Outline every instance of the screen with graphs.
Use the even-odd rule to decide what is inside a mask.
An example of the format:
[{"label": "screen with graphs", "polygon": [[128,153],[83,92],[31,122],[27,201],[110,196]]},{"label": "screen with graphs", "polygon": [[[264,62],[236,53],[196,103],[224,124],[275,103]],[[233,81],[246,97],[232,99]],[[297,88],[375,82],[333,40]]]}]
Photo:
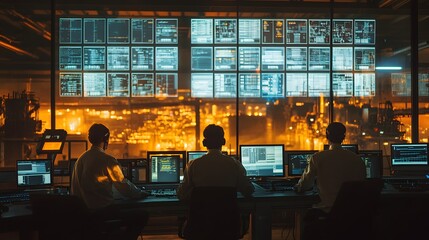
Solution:
[{"label": "screen with graphs", "polygon": [[[179,97],[179,88],[186,88],[191,98],[272,98],[329,96],[331,88],[335,97],[375,97],[376,20],[372,19],[317,19],[241,18],[151,18],[123,17],[113,18],[93,17],[81,18],[71,17],[58,19],[58,54],[57,58],[59,91],[59,97],[95,97],[150,98]],[[179,34],[179,29],[188,29],[188,34]]]}]

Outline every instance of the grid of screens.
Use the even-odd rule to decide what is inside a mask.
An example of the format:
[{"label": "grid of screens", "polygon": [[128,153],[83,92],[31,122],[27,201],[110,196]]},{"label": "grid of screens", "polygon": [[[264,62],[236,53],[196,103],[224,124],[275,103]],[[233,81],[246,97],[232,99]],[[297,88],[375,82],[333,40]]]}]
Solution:
[{"label": "grid of screens", "polygon": [[[203,19],[191,19],[191,96],[199,98],[234,98],[238,96],[242,98],[283,98],[288,96],[305,97],[312,97],[329,96],[330,90],[330,71],[333,71],[333,92],[335,97],[370,96],[375,96],[375,19],[333,19],[331,24],[331,19],[213,19],[205,18]],[[229,82],[235,80],[235,84]]]},{"label": "grid of screens", "polygon": [[[341,146],[343,149],[351,151],[357,154],[359,152],[358,149],[358,145],[356,144],[342,144]],[[329,150],[329,146],[331,145],[325,144],[324,146],[324,150]]]},{"label": "grid of screens", "polygon": [[17,186],[20,188],[31,188],[48,187],[52,186],[52,160],[47,159],[45,160],[16,160],[17,182]]},{"label": "grid of screens", "polygon": [[180,183],[180,157],[176,155],[177,156],[155,155],[150,156],[150,162],[149,183]]},{"label": "grid of screens", "polygon": [[407,143],[403,143],[401,144],[391,144],[391,163],[392,167],[397,166],[428,166],[428,143],[413,143],[415,144]]},{"label": "grid of screens", "polygon": [[59,47],[58,51],[59,93],[60,97],[178,97],[178,41],[178,19],[167,18],[59,18]]},{"label": "grid of screens", "polygon": [[361,150],[363,151],[359,151],[359,155],[360,155],[362,160],[365,164],[366,168],[366,177],[369,178],[381,178],[383,175],[383,161],[382,150]]},{"label": "grid of screens", "polygon": [[287,151],[285,152],[288,165],[288,177],[300,177],[303,173],[308,164],[309,159],[313,154],[317,152],[317,151],[308,150],[303,150],[301,151]]},{"label": "grid of screens", "polygon": [[188,19],[183,21],[190,29],[190,70],[179,66],[179,39],[177,18],[59,18],[58,44],[59,96],[67,97],[178,97],[179,68],[192,74],[189,78],[192,97],[200,98],[283,98],[287,96],[308,97],[317,97],[329,94],[329,72],[333,71],[333,92],[336,97],[367,96],[375,96],[375,49],[376,21],[372,19],[332,19],[314,19],[203,18]]},{"label": "grid of screens", "polygon": [[284,145],[240,145],[240,153],[241,161],[243,165],[247,172],[247,176],[252,177],[284,177],[285,174],[284,169]]}]

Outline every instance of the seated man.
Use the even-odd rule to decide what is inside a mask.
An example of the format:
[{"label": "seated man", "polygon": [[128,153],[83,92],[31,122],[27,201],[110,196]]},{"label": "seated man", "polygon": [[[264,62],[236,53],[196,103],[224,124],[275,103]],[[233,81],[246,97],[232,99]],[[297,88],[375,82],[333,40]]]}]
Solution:
[{"label": "seated man", "polygon": [[105,152],[108,146],[110,133],[108,128],[101,124],[94,124],[89,128],[88,139],[92,145],[91,148],[81,155],[78,159],[75,164],[71,182],[71,194],[77,196],[82,199],[88,208],[101,217],[108,217],[120,218],[128,224],[128,230],[124,233],[129,236],[122,235],[122,239],[131,239],[135,240],[140,235],[144,225],[147,221],[147,213],[135,211],[126,212],[121,210],[113,204],[116,192],[127,198],[134,199],[143,198],[149,195],[138,188],[126,178],[124,176],[117,160],[112,156]]},{"label": "seated man", "polygon": [[295,187],[296,192],[300,192],[312,189],[317,179],[317,187],[321,201],[317,204],[315,204],[313,209],[307,212],[307,214],[304,218],[304,229],[303,236],[317,239],[317,236],[309,236],[313,231],[309,231],[309,225],[320,216],[322,216],[329,212],[336,198],[342,184],[347,181],[357,181],[366,179],[366,173],[365,164],[357,154],[351,151],[343,149],[341,145],[345,137],[346,128],[342,123],[336,122],[329,124],[326,130],[326,137],[330,145],[329,150],[322,151],[314,154],[309,160],[308,164],[298,183]]},{"label": "seated man", "polygon": [[[185,170],[183,183],[179,187],[177,195],[180,200],[189,200],[194,187],[233,187],[245,197],[251,197],[255,189],[246,175],[246,171],[240,162],[228,156],[222,154],[221,149],[225,143],[223,127],[212,124],[206,127],[203,133],[204,137],[203,144],[208,150],[207,154],[190,162]],[[241,216],[241,235],[245,234],[248,228],[248,216]],[[181,231],[178,235],[182,235]],[[217,236],[211,236],[215,238]]]}]

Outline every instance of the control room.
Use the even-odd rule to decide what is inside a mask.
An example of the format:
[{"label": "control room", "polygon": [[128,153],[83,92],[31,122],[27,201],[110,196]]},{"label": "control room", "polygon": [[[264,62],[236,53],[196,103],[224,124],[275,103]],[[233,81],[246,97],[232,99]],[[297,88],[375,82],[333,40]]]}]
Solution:
[{"label": "control room", "polygon": [[[81,187],[88,191],[81,177],[91,165],[82,164],[95,147],[105,154],[109,167],[96,180],[109,182],[114,208],[143,214],[136,220],[142,227],[134,239],[212,239],[217,233],[229,231],[218,226],[211,238],[193,236],[194,194],[185,197],[185,188],[198,189],[198,162],[214,156],[232,161],[253,193],[248,196],[241,179],[234,188],[233,204],[238,209],[234,239],[254,240],[325,239],[416,239],[429,225],[429,159],[429,8],[429,0],[190,0],[177,1],[97,0],[37,0],[1,0],[0,9],[0,239],[57,239],[59,232],[68,235],[68,239],[126,239],[128,219],[112,214],[95,214],[88,199],[76,190]],[[359,183],[372,184],[370,190],[358,185],[338,184],[333,204],[318,219],[309,221],[309,214],[325,197],[322,170],[317,161],[326,152],[345,150],[362,165],[363,178]],[[216,174],[219,165],[202,175],[220,184],[227,182],[226,171]],[[139,199],[123,193],[125,184],[141,194]],[[344,127],[339,141],[331,136],[339,130],[330,128],[337,123]],[[354,180],[339,167],[333,167],[331,176],[348,175],[348,180]],[[349,219],[361,208],[362,221]],[[208,201],[220,206],[217,196]],[[231,239],[223,235],[213,239]],[[225,221],[231,212],[220,217]],[[215,218],[207,212],[205,218]]]}]

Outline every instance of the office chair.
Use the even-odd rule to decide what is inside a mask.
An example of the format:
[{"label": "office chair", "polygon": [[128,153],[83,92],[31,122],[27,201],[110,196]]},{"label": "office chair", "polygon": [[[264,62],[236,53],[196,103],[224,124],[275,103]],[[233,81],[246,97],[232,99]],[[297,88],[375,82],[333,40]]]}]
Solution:
[{"label": "office chair", "polygon": [[351,240],[356,239],[374,239],[373,221],[378,208],[380,194],[384,183],[382,179],[368,179],[361,181],[351,181],[343,183],[339,191],[336,199],[329,213],[319,215],[319,217],[306,228],[303,233],[304,239],[346,239]]},{"label": "office chair", "polygon": [[44,240],[58,239],[65,240],[85,239],[85,233],[89,231],[90,223],[90,213],[83,201],[76,196],[66,195],[30,194],[30,200],[34,218],[39,235],[39,239]]},{"label": "office chair", "polygon": [[238,206],[236,189],[232,187],[197,187],[192,190],[189,206],[189,210],[186,222],[184,228],[183,237],[190,240],[199,239],[212,240],[216,239],[229,240],[236,240],[240,238],[240,210]]},{"label": "office chair", "polygon": [[[30,199],[34,217],[39,235],[39,239],[44,240],[85,240],[104,239],[108,240],[113,239],[127,239],[134,232],[129,232],[129,226],[130,222],[147,221],[146,217],[142,217],[137,220],[127,216],[116,214],[120,211],[112,211],[108,208],[100,211],[93,211],[89,210],[81,199],[72,195],[38,195],[30,195]],[[139,212],[137,209],[132,212]]]}]

